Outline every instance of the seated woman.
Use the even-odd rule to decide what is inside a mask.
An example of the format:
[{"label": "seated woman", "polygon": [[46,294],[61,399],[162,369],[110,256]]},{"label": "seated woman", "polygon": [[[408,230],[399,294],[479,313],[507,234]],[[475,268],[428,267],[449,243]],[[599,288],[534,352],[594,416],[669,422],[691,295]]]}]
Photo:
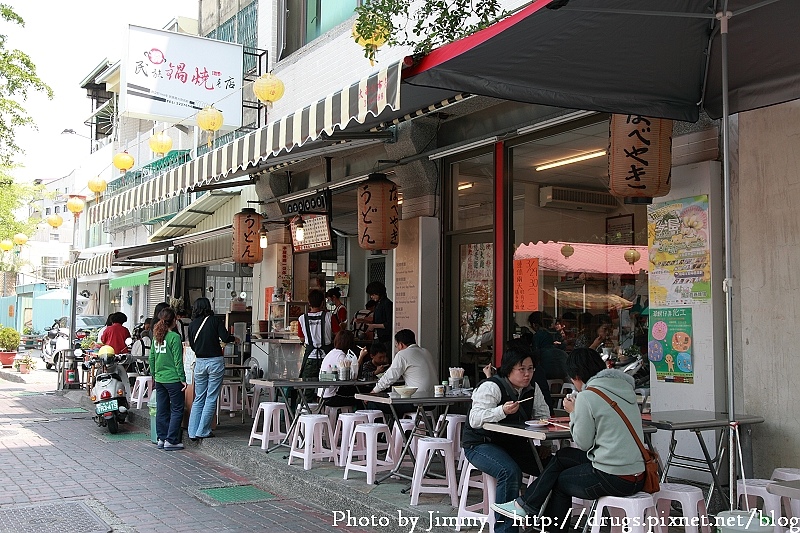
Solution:
[{"label": "seated woman", "polygon": [[[331,351],[327,353],[321,364],[320,368],[324,371],[335,366],[341,368],[352,361],[348,356],[348,352],[354,348],[354,337],[353,332],[346,330],[341,330],[335,335],[333,343],[334,347]],[[354,396],[357,392],[355,386],[345,386],[341,387],[328,387],[324,389],[319,389],[320,395],[325,400],[325,405],[333,407],[350,406],[356,405],[357,401]],[[351,372],[357,373],[357,368],[351,366]]]},{"label": "seated woman", "polygon": [[586,348],[574,349],[567,359],[567,368],[579,394],[574,398],[564,398],[564,408],[570,415],[570,429],[576,448],[561,448],[549,463],[540,477],[528,487],[524,496],[506,503],[490,505],[495,511],[505,516],[522,520],[525,515],[538,515],[548,495],[553,492],[544,514],[553,520],[550,531],[569,528],[564,518],[572,505],[572,497],[595,500],[601,496],[629,496],[641,491],[644,484],[644,462],[640,451],[624,421],[602,397],[586,388],[591,387],[599,389],[616,402],[634,427],[641,440],[643,436],[641,418],[634,391],[634,379],[620,370],[606,369],[605,363],[596,351]]},{"label": "seated woman", "polygon": [[[496,499],[501,502],[518,497],[522,483],[522,472],[539,475],[535,454],[526,438],[485,431],[482,427],[485,423],[502,421],[511,422],[522,422],[533,419],[547,418],[550,413],[540,388],[531,383],[536,361],[530,346],[523,343],[510,343],[506,348],[497,375],[481,382],[472,394],[472,407],[462,433],[462,444],[466,457],[475,467],[497,479]],[[518,530],[511,520],[500,520],[495,525],[495,533],[502,533]],[[533,401],[523,401],[532,397]]]}]

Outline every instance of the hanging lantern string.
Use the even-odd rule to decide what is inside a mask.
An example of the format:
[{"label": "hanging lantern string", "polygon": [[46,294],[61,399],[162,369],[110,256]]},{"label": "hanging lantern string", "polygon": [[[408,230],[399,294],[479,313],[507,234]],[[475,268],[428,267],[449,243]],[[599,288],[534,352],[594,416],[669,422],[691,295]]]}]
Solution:
[{"label": "hanging lantern string", "polygon": [[[183,125],[195,127],[197,116],[203,109],[197,111],[193,114],[175,123],[170,123],[170,127],[166,127],[160,131],[164,132],[168,129]],[[149,138],[147,139],[140,139],[133,144],[129,144],[125,151],[128,151],[137,148],[145,143],[149,143]],[[230,93],[215,101],[208,104],[213,107],[214,107],[238,93]],[[242,86],[242,92],[249,88],[252,92],[252,86],[258,78],[256,80],[250,81],[246,81]],[[101,174],[113,166],[113,162],[107,165],[100,170],[99,174]],[[209,137],[209,146],[214,140]],[[121,123],[124,119],[120,119]]]}]

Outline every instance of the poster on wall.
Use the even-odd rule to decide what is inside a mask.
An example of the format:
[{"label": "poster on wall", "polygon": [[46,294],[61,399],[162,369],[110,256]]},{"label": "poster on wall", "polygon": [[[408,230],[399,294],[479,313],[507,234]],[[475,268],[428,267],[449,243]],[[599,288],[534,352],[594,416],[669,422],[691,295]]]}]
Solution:
[{"label": "poster on wall", "polygon": [[650,326],[648,348],[648,357],[656,369],[657,379],[660,381],[678,383],[693,383],[693,341],[692,308],[676,308],[656,309],[650,308]]},{"label": "poster on wall", "polygon": [[669,307],[681,305],[710,304],[711,298],[710,253],[709,240],[708,195],[701,195],[684,199],[656,204],[648,206],[649,281],[649,294],[651,307]]},{"label": "poster on wall", "polygon": [[513,309],[515,312],[528,311],[535,311],[539,309],[539,262],[538,258],[529,258],[525,259],[515,259],[513,262],[514,283],[513,284]]}]

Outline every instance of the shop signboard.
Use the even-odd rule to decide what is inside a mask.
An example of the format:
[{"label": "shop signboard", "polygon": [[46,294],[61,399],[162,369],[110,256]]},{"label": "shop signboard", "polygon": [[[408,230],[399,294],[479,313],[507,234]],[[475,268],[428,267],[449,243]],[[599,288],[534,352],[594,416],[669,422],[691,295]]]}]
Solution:
[{"label": "shop signboard", "polygon": [[193,36],[169,31],[158,30],[130,25],[128,30],[127,41],[120,71],[120,116],[173,123],[194,123],[194,118],[198,111],[213,104],[223,115],[222,131],[230,131],[242,127],[242,103],[243,49],[242,45]]},{"label": "shop signboard", "polygon": [[670,307],[682,305],[709,304],[711,299],[710,249],[709,236],[708,195],[701,195],[684,199],[655,204],[648,206],[648,240],[650,260],[649,277],[649,294],[651,307]]},{"label": "shop signboard", "polygon": [[301,253],[326,250],[332,249],[330,222],[327,215],[318,215],[302,214],[304,237],[302,241],[297,241],[297,219],[292,219],[291,224],[291,233],[294,253]]},{"label": "shop signboard", "polygon": [[693,361],[693,337],[692,308],[682,307],[680,308],[650,309],[649,313],[650,321],[648,349],[648,358],[655,368],[658,381],[680,383],[693,383],[694,368]]}]

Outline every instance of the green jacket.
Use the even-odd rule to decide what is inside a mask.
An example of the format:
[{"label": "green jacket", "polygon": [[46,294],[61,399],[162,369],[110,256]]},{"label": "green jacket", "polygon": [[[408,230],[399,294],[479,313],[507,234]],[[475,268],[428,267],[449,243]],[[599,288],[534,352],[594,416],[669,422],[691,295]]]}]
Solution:
[{"label": "green jacket", "polygon": [[[626,475],[637,474],[644,471],[644,463],[640,450],[623,420],[603,398],[591,391],[584,390],[576,396],[574,409],[570,416],[570,427],[574,442],[581,449],[587,452],[588,457],[596,469],[615,475]],[[630,421],[639,436],[643,441],[642,422],[634,391],[634,381],[632,377],[618,370],[605,368],[589,380],[584,387],[595,387],[601,390],[617,403]]]},{"label": "green jacket", "polygon": [[164,342],[159,344],[153,338],[153,343],[150,351],[149,362],[151,373],[156,383],[175,383],[186,382],[185,373],[183,363],[183,348],[181,338],[179,334],[173,331],[169,331],[165,337]]}]

